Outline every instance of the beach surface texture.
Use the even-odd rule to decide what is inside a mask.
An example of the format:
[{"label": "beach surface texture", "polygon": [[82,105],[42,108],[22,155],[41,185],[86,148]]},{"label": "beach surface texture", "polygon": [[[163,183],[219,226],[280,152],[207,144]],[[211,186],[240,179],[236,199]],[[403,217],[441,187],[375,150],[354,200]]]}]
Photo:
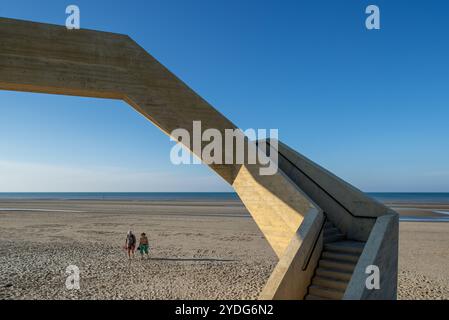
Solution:
[{"label": "beach surface texture", "polygon": [[[226,199],[210,201],[185,200],[141,200],[137,201],[121,200],[0,200],[0,299],[256,299],[277,262],[275,254],[249,214],[239,200]],[[392,207],[404,209],[398,210],[404,218],[400,225],[399,284],[398,299],[449,299],[449,222],[427,222],[425,218],[445,218],[444,210],[449,211],[449,204],[438,204],[389,203]],[[129,229],[133,230],[138,239],[141,232],[145,232],[149,238],[150,256],[142,259],[137,251],[134,259],[129,260],[124,249],[126,234]],[[71,265],[78,266],[80,273],[80,290],[68,290],[66,286],[66,268]]]}]

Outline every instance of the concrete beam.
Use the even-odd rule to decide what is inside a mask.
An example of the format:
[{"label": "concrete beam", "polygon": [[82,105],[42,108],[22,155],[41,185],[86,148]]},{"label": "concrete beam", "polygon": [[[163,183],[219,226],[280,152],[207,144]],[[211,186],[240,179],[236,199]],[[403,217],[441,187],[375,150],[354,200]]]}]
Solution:
[{"label": "concrete beam", "polygon": [[[9,90],[117,99],[123,99],[168,135],[175,129],[184,128],[193,136],[193,121],[201,121],[203,130],[210,128],[218,129],[224,135],[224,129],[237,129],[237,127],[162,65],[129,37],[124,35],[87,30],[68,30],[64,27],[53,25],[0,18],[0,89]],[[262,165],[239,164],[213,165],[209,167],[232,185],[279,257],[283,254],[309,209],[315,207],[312,201],[281,171],[272,176],[260,176],[259,171]],[[185,146],[193,152],[192,145]],[[196,154],[200,159],[202,154]]]}]

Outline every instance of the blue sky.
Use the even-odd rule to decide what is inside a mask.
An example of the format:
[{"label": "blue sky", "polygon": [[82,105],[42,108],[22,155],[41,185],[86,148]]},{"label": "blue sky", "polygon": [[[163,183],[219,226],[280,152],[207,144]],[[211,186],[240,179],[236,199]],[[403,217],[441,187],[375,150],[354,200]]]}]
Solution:
[{"label": "blue sky", "polygon": [[[449,191],[449,25],[447,21],[448,1],[362,1],[358,0],[324,1],[223,1],[219,0],[147,1],[39,1],[14,0],[0,3],[0,16],[64,25],[66,5],[77,4],[81,10],[81,27],[127,34],[241,128],[278,128],[281,140],[364,191]],[[167,137],[123,102],[118,101],[0,91],[0,191],[232,191],[229,187],[206,166],[173,166],[168,158],[172,143]],[[381,30],[368,31],[365,27],[365,7],[370,4],[379,5],[381,12]]]}]

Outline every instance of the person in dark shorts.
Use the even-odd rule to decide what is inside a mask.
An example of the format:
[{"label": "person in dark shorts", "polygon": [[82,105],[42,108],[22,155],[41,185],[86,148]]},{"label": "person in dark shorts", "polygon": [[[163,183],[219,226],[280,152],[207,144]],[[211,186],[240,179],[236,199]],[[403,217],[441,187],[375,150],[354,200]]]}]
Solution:
[{"label": "person in dark shorts", "polygon": [[140,238],[139,245],[138,249],[139,249],[142,259],[144,255],[144,252],[148,258],[148,256],[149,242],[147,237],[145,233],[142,233]]},{"label": "person in dark shorts", "polygon": [[136,238],[132,231],[130,230],[129,229],[126,239],[125,244],[125,248],[127,251],[128,257],[129,259],[134,258],[134,254],[136,246]]}]

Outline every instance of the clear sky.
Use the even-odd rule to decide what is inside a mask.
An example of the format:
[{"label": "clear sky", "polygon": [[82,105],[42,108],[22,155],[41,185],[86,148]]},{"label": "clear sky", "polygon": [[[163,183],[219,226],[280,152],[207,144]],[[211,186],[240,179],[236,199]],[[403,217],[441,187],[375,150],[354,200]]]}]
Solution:
[{"label": "clear sky", "polygon": [[[0,1],[0,16],[64,25],[66,5],[75,4],[81,8],[81,27],[127,34],[241,128],[278,128],[280,139],[311,159],[365,191],[449,191],[449,1],[420,1],[397,0],[384,1],[338,0],[326,1],[231,1],[227,0],[133,1],[30,1]],[[118,101],[0,91],[0,192],[29,191],[232,191],[229,187],[206,166],[173,166],[168,158],[173,142],[123,102]],[[368,31],[365,27],[365,7],[370,4],[379,5],[381,12],[381,30]]]}]

